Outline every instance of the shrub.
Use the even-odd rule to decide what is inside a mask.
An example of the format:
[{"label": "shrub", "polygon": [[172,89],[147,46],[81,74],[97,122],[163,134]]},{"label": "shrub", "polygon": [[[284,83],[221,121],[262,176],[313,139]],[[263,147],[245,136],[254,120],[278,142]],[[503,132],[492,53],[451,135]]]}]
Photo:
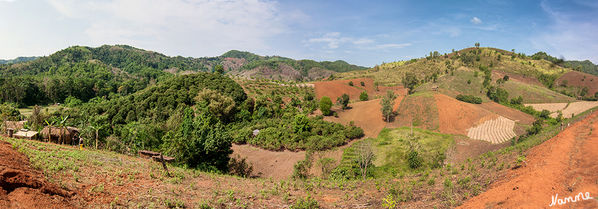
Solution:
[{"label": "shrub", "polygon": [[73,107],[81,105],[83,102],[79,99],[75,97],[71,96],[70,96],[65,99],[64,104],[68,107]]},{"label": "shrub", "polygon": [[311,167],[311,163],[308,158],[297,162],[294,166],[294,170],[292,176],[294,178],[299,179],[303,179],[307,178],[309,174],[309,170]]},{"label": "shrub", "polygon": [[342,107],[342,109],[346,109],[348,105],[350,99],[348,94],[341,94],[343,95],[337,98],[337,103],[341,105]]},{"label": "shrub", "polygon": [[508,100],[508,92],[504,89],[498,87],[490,86],[488,89],[487,96],[494,101],[498,103],[506,103]]},{"label": "shrub", "polygon": [[294,209],[315,209],[320,208],[319,203],[314,199],[309,196],[305,197],[307,198],[301,199],[302,198],[296,200],[298,201],[296,202],[289,208]]},{"label": "shrub", "polygon": [[353,81],[349,81],[348,85],[350,86],[354,86],[354,85]]},{"label": "shrub", "polygon": [[228,166],[229,172],[230,174],[239,176],[244,177],[249,177],[251,174],[253,170],[253,166],[249,164],[246,162],[246,158],[241,158],[241,157],[237,155],[236,157],[230,158],[229,164]]},{"label": "shrub", "polygon": [[478,97],[471,95],[464,95],[460,94],[456,96],[456,99],[465,102],[475,104],[480,104],[482,103],[482,99]]},{"label": "shrub", "polygon": [[331,115],[331,111],[330,109],[332,106],[332,102],[330,98],[326,96],[323,96],[320,100],[320,110],[322,111],[323,115],[327,116]]},{"label": "shrub", "polygon": [[365,84],[362,80],[360,83],[361,86],[365,86]]},{"label": "shrub", "polygon": [[169,131],[163,138],[163,149],[168,154],[174,157],[178,162],[183,163],[193,168],[226,170],[229,162],[229,156],[232,152],[231,147],[231,143],[232,139],[225,130],[225,127],[216,119],[210,116],[205,108],[199,112],[195,117],[195,112],[190,108],[186,108],[184,111],[183,121],[178,129]]},{"label": "shrub", "polygon": [[519,105],[523,104],[523,100],[522,96],[519,96],[516,98],[511,99],[510,103],[514,105]]},{"label": "shrub", "polygon": [[410,168],[415,169],[416,169],[422,166],[423,162],[423,160],[419,155],[417,151],[412,151],[408,153],[407,158],[408,164]]},{"label": "shrub", "polygon": [[363,91],[360,95],[360,101],[368,101],[369,99],[369,97],[366,91]]}]

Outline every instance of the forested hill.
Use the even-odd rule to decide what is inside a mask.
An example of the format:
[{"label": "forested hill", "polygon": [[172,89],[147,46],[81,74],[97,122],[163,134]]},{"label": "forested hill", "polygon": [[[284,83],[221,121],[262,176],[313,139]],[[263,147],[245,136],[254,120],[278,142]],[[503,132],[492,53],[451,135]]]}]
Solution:
[{"label": "forested hill", "polygon": [[26,105],[58,103],[62,102],[69,96],[85,101],[98,96],[107,96],[111,94],[127,95],[145,88],[149,85],[177,74],[187,74],[205,71],[210,72],[224,65],[223,70],[228,73],[249,78],[266,78],[286,80],[311,80],[325,78],[336,72],[343,72],[364,69],[364,67],[351,65],[343,61],[327,62],[318,62],[310,60],[295,60],[288,58],[276,56],[261,56],[250,53],[233,50],[217,57],[194,58],[177,56],[170,57],[163,54],[123,45],[105,45],[97,48],[81,46],[73,46],[57,52],[51,55],[24,62],[11,61],[10,64],[0,64],[0,103],[11,102]]},{"label": "forested hill", "polygon": [[366,69],[367,68],[350,64],[342,60],[317,62],[312,60],[294,60],[289,58],[277,56],[260,56],[252,53],[232,50],[218,57],[220,63],[224,66],[225,71],[234,74],[250,78],[263,78],[283,80],[293,80],[298,81],[313,80],[325,78],[336,72],[346,72]]},{"label": "forested hill", "polygon": [[598,65],[596,65],[590,61],[588,60],[583,61],[571,60],[566,60],[558,58],[551,56],[544,52],[538,52],[531,56],[532,58],[533,59],[537,59],[535,60],[542,59],[547,60],[558,65],[576,70],[582,72],[598,76]]},{"label": "forested hill", "polygon": [[16,57],[18,58],[6,60],[0,59],[0,64],[12,64],[16,63],[29,61],[34,60],[40,57]]}]

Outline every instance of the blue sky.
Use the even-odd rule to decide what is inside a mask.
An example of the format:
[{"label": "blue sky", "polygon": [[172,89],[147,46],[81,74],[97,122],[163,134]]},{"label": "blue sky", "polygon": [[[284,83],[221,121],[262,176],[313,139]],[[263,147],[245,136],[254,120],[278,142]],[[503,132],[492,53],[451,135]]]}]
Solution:
[{"label": "blue sky", "polygon": [[295,1],[235,0],[219,1],[207,0],[0,0],[0,60],[23,56],[48,55],[58,50],[74,45],[99,46],[105,44],[125,44],[174,56],[178,55],[196,57],[217,56],[231,49],[248,51],[263,55],[278,55],[299,59],[336,60],[340,59],[364,66],[373,66],[380,63],[422,57],[432,51],[447,52],[472,46],[476,41],[483,45],[532,54],[538,51],[545,51],[554,56],[570,59],[598,61],[598,0],[544,1],[521,0],[517,1],[489,1],[483,0],[461,1],[343,1],[308,0]]}]

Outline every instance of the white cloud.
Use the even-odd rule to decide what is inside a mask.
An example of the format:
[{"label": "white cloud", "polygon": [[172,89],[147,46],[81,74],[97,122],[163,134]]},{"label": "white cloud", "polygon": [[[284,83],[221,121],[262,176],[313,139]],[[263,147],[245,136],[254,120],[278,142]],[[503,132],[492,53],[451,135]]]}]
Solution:
[{"label": "white cloud", "polygon": [[88,26],[84,31],[92,44],[130,44],[138,47],[152,49],[160,52],[182,54],[188,56],[196,56],[217,55],[231,49],[238,49],[259,52],[267,51],[270,47],[267,43],[267,39],[286,32],[290,29],[284,22],[294,18],[306,18],[303,14],[294,12],[289,18],[279,11],[277,2],[265,0],[230,0],[226,1],[204,0],[112,0],[108,1],[98,0],[87,1],[71,0],[47,0],[55,9],[66,18],[71,18],[81,21],[86,21]]},{"label": "white cloud", "polygon": [[476,24],[481,24],[482,22],[482,20],[481,19],[477,17],[473,17],[470,21],[471,23]]},{"label": "white cloud", "polygon": [[598,63],[598,54],[595,53],[598,51],[598,42],[596,42],[595,34],[598,34],[598,18],[594,16],[576,16],[571,14],[567,14],[554,9],[545,2],[542,2],[541,7],[549,16],[553,22],[548,28],[548,30],[543,30],[533,38],[529,40],[537,50],[545,51],[554,56],[563,56],[567,59],[580,60],[584,60],[588,59],[595,63]]},{"label": "white cloud", "polygon": [[340,47],[340,46],[344,44],[363,45],[371,44],[375,43],[375,41],[369,38],[359,38],[345,37],[340,34],[342,33],[336,32],[329,32],[320,37],[315,38],[311,38],[306,41],[309,43],[324,43],[328,49],[336,49]]},{"label": "white cloud", "polygon": [[17,0],[15,0],[0,0],[0,2],[13,2]]},{"label": "white cloud", "polygon": [[398,48],[402,48],[413,45],[410,43],[405,43],[397,44],[392,43],[388,44],[380,44],[375,46],[374,48],[377,49],[383,49]]}]

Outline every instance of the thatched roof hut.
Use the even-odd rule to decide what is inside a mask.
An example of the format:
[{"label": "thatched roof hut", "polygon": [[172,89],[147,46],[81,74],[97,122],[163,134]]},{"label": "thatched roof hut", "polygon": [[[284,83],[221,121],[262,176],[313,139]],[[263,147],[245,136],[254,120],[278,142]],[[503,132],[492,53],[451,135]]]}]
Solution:
[{"label": "thatched roof hut", "polygon": [[[79,134],[79,129],[75,127],[66,127],[63,129],[59,127],[55,127],[47,126],[42,129],[41,133],[45,139],[50,138],[50,142],[51,141],[59,143],[60,138],[62,134],[63,143],[70,144],[74,141],[74,137],[78,136]],[[51,128],[51,133],[49,133],[49,132]]]},{"label": "thatched roof hut", "polygon": [[19,130],[24,128],[25,123],[27,123],[27,121],[25,120],[23,121],[6,121],[5,120],[3,129],[8,129]]}]

